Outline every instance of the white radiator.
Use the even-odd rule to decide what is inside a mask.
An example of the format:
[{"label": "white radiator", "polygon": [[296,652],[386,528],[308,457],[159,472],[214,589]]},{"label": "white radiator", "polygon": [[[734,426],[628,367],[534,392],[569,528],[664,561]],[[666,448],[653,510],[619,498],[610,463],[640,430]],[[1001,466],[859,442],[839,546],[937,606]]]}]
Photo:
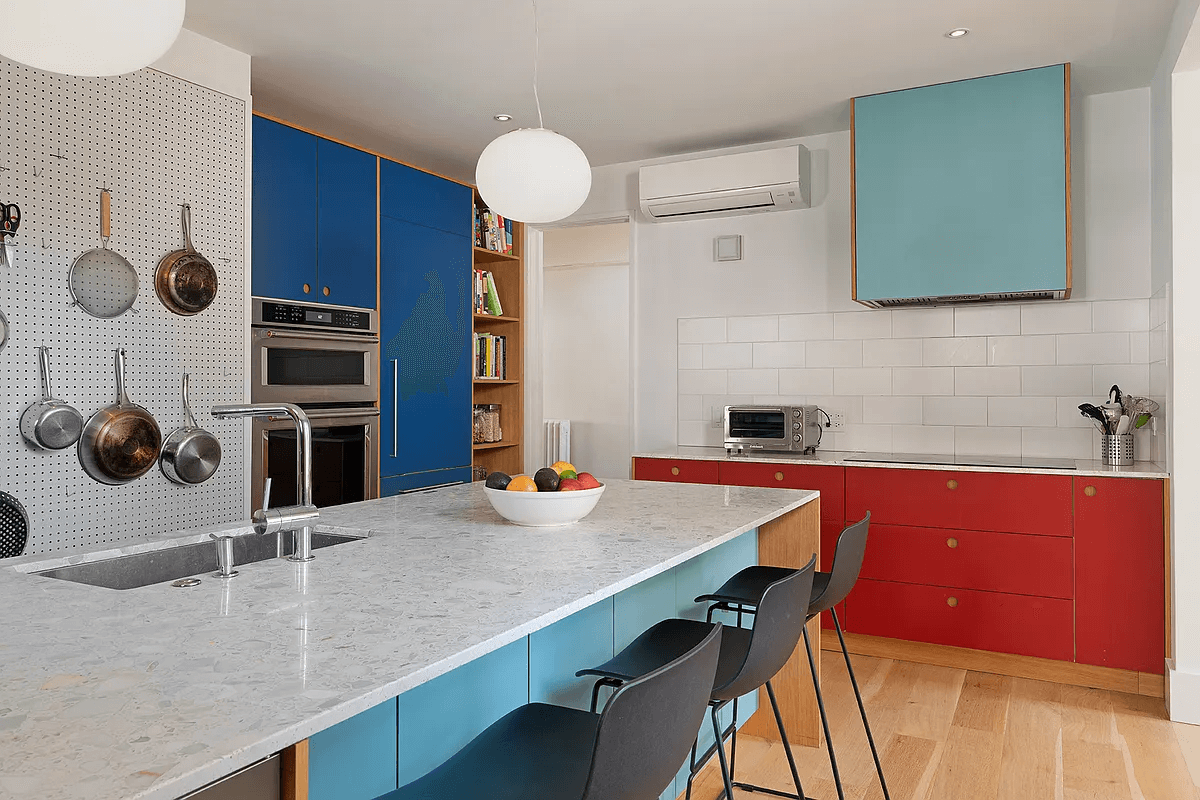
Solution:
[{"label": "white radiator", "polygon": [[548,466],[559,461],[570,461],[570,420],[544,420],[545,436],[545,453],[544,464]]}]

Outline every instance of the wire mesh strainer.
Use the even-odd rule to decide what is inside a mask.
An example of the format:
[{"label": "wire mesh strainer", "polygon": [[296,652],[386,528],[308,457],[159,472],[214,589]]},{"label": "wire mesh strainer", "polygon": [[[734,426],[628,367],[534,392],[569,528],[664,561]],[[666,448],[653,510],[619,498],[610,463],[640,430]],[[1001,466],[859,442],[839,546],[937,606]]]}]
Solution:
[{"label": "wire mesh strainer", "polygon": [[73,301],[91,315],[100,318],[114,318],[126,312],[133,306],[138,294],[138,277],[135,269],[126,259],[108,247],[110,228],[110,194],[106,189],[101,191],[101,248],[94,248],[81,254],[72,265],[69,275],[69,288]]}]

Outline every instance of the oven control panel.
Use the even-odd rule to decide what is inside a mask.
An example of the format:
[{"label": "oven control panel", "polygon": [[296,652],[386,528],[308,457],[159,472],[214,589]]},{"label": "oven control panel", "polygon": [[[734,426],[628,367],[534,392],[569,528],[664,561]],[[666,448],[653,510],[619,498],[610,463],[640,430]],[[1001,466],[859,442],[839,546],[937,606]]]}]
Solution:
[{"label": "oven control panel", "polygon": [[317,307],[262,300],[257,303],[256,324],[288,325],[317,328],[328,328],[369,332],[373,330],[372,312],[334,307]]}]

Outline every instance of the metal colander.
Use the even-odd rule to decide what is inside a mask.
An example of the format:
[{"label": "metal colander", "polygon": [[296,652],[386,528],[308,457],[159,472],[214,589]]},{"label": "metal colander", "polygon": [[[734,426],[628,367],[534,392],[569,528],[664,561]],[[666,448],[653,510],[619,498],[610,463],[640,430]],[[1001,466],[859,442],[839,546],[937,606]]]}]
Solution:
[{"label": "metal colander", "polygon": [[27,514],[21,504],[10,494],[0,491],[0,558],[7,558],[21,555],[25,548],[29,531],[29,523]]},{"label": "metal colander", "polygon": [[89,250],[81,254],[72,265],[69,275],[69,288],[73,301],[94,317],[113,318],[126,312],[133,306],[138,294],[139,283],[136,270],[123,256],[108,248],[110,229],[110,203],[108,190],[101,190],[101,237],[102,247]]}]

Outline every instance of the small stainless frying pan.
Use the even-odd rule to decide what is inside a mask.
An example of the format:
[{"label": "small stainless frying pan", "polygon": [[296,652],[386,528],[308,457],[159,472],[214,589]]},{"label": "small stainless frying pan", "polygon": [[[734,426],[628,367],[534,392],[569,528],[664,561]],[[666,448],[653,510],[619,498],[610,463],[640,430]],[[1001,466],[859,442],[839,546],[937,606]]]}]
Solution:
[{"label": "small stainless frying pan", "polygon": [[44,346],[38,348],[42,388],[42,399],[29,405],[20,416],[20,428],[23,438],[35,448],[46,450],[61,450],[75,445],[81,436],[84,423],[81,413],[70,405],[54,398],[50,385],[49,349]]},{"label": "small stainless frying pan", "polygon": [[215,435],[197,426],[188,399],[189,375],[184,373],[182,383],[182,393],[185,424],[171,433],[164,444],[159,460],[161,472],[174,483],[189,485],[202,483],[210,478],[220,465],[222,452],[219,441]]}]

